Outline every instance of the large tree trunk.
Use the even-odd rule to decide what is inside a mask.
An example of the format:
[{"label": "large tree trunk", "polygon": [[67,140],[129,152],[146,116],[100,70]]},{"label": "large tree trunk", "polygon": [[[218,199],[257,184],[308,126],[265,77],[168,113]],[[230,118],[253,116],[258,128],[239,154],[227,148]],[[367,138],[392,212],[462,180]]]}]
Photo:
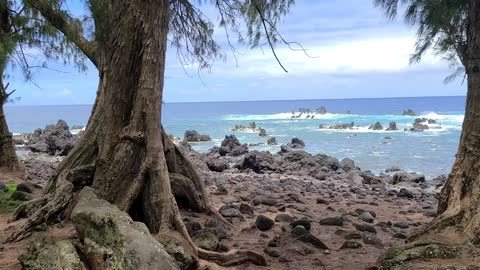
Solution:
[{"label": "large tree trunk", "polygon": [[480,245],[480,132],[480,22],[480,2],[476,0],[469,0],[469,15],[468,42],[466,68],[468,79],[468,86],[465,117],[462,129],[461,139],[453,168],[441,193],[438,210],[439,215],[428,228],[431,232],[440,231],[450,228],[458,228],[464,240],[472,241]]},{"label": "large tree trunk", "polygon": [[6,120],[6,117],[4,113],[3,103],[0,103],[0,168],[5,168],[9,170],[16,170],[20,167],[16,156],[14,144],[12,139],[12,135],[9,130]]},{"label": "large tree trunk", "polygon": [[191,164],[176,146],[170,142],[161,126],[161,111],[169,17],[169,1],[146,0],[142,1],[106,0],[101,3],[107,17],[97,22],[97,29],[109,30],[101,33],[96,54],[100,78],[97,96],[88,125],[80,141],[60,165],[47,186],[45,197],[26,204],[17,209],[16,218],[29,216],[29,220],[21,230],[11,236],[9,240],[17,240],[27,237],[35,227],[56,219],[67,219],[74,200],[75,194],[85,186],[92,186],[96,191],[98,196],[114,204],[137,220],[145,223],[152,234],[169,235],[175,230],[187,242],[200,257],[216,260],[224,264],[238,263],[247,259],[259,264],[265,264],[264,258],[253,252],[234,251],[226,254],[210,252],[196,248],[190,238],[181,218],[176,201],[171,190],[171,180],[169,173],[180,174],[188,180],[175,186],[191,191],[179,193],[188,194],[194,192],[196,196],[190,196],[188,206],[197,210],[216,213],[209,205],[203,183]]}]

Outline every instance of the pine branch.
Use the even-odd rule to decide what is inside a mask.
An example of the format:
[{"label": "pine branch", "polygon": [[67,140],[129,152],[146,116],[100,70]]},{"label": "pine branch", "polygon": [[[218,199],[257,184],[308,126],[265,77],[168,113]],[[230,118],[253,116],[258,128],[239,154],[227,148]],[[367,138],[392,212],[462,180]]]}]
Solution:
[{"label": "pine branch", "polygon": [[65,13],[61,11],[55,9],[45,0],[29,0],[25,2],[32,8],[35,9],[42,14],[43,17],[56,28],[65,35],[66,38],[77,46],[96,67],[97,65],[96,50],[96,46],[94,42],[87,39],[83,34],[81,30],[73,24],[70,17]]}]

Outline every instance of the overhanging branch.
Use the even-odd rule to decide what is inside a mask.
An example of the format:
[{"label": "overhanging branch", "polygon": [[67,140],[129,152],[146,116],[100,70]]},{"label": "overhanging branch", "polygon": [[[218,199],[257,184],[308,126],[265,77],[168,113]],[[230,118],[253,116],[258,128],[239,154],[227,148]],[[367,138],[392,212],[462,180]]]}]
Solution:
[{"label": "overhanging branch", "polygon": [[65,13],[59,10],[56,10],[50,6],[46,0],[29,0],[25,2],[32,8],[40,12],[45,19],[61,32],[64,34],[67,40],[75,44],[86,56],[97,67],[96,51],[96,47],[94,42],[88,40],[83,34],[81,30],[71,22],[71,18]]}]

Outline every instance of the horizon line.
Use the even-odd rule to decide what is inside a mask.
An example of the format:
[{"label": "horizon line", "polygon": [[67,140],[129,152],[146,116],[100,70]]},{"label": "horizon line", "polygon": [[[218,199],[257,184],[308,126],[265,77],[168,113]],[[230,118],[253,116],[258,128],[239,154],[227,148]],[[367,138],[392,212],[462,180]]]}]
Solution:
[{"label": "horizon line", "polygon": [[[368,99],[387,99],[410,98],[431,98],[454,97],[466,97],[466,95],[454,95],[450,96],[449,95],[445,96],[409,96],[387,97],[363,97],[341,98],[323,98],[301,99],[274,99],[266,100],[268,99],[262,100],[236,100],[214,101],[175,101],[171,102],[169,101],[165,101],[164,104],[177,104],[200,103],[224,103],[247,102],[263,102],[286,101],[301,101],[324,100],[345,100]],[[16,107],[27,106],[79,106],[94,105],[93,104],[40,104],[36,105],[28,104],[21,105],[9,104],[8,103],[4,106],[12,106]]]}]

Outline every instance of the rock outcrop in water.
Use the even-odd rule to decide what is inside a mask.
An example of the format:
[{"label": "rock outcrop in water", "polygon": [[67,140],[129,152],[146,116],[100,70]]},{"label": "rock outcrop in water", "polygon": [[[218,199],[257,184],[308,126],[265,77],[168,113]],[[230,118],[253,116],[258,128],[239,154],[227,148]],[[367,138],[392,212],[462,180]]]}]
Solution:
[{"label": "rock outcrop in water", "polygon": [[322,124],[320,125],[319,126],[320,129],[352,129],[354,126],[354,122],[349,122],[351,123],[335,124],[334,124],[330,126],[326,126]]},{"label": "rock outcrop in water", "polygon": [[383,130],[383,126],[378,122],[375,123],[368,128],[371,130]]},{"label": "rock outcrop in water", "polygon": [[389,126],[386,130],[387,131],[394,131],[398,130],[396,122],[391,122],[390,121]]},{"label": "rock outcrop in water", "polygon": [[300,149],[305,147],[305,143],[300,139],[296,137],[295,137],[293,138],[292,138],[291,142],[287,144],[288,147],[296,149]]},{"label": "rock outcrop in water", "polygon": [[402,115],[405,116],[416,116],[416,113],[411,109],[407,109],[403,111]]},{"label": "rock outcrop in water", "polygon": [[184,136],[184,141],[189,142],[201,142],[210,141],[212,140],[210,136],[208,135],[203,135],[199,134],[196,130],[186,130]]},{"label": "rock outcrop in water", "polygon": [[431,128],[427,125],[430,124],[436,124],[436,120],[432,119],[422,118],[416,118],[413,123],[413,127],[410,130],[410,131],[415,132],[421,132],[429,129]]},{"label": "rock outcrop in water", "polygon": [[246,144],[241,144],[240,142],[235,135],[227,135],[222,142],[220,148],[216,147],[211,150],[211,152],[217,152],[222,156],[230,155],[233,156],[237,156],[242,155],[246,153],[248,153],[248,145]]}]

